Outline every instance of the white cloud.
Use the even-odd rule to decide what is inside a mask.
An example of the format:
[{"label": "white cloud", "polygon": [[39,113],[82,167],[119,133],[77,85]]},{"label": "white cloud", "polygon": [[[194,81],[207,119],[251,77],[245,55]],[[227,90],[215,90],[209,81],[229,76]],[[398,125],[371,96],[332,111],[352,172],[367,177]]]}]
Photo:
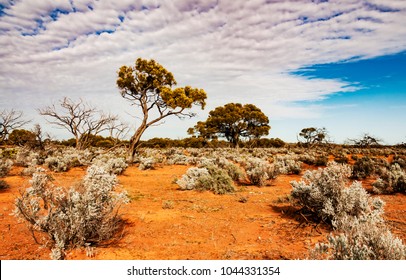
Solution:
[{"label": "white cloud", "polygon": [[[219,0],[135,1],[78,0],[44,1],[21,0],[10,6],[10,1],[1,1],[4,13],[0,18],[0,92],[2,106],[12,106],[20,104],[14,101],[14,96],[24,96],[26,106],[39,107],[50,100],[37,98],[49,96],[54,100],[66,95],[83,96],[103,106],[103,102],[95,96],[112,96],[110,102],[122,105],[115,83],[117,69],[124,64],[131,65],[137,57],[153,58],[173,72],[180,85],[189,84],[206,89],[209,95],[209,108],[229,102],[261,102],[261,108],[276,118],[295,117],[318,117],[322,111],[321,107],[299,106],[297,102],[322,100],[332,94],[354,90],[352,86],[338,80],[310,79],[292,75],[290,71],[320,63],[328,63],[351,59],[355,57],[366,58],[399,52],[406,49],[406,31],[404,27],[406,15],[406,1],[369,1],[347,0],[317,3],[317,1],[223,1]],[[58,9],[66,12],[50,16]]]}]

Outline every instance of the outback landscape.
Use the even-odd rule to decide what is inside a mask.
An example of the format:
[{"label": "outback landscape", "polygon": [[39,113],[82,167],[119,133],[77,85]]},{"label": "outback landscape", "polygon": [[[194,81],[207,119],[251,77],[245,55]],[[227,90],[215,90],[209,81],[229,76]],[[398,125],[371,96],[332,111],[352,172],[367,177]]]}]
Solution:
[{"label": "outback landscape", "polygon": [[[0,260],[406,260],[406,144],[405,140],[406,98],[406,28],[406,0],[363,0],[341,1],[311,0],[270,1],[186,0],[162,1],[61,0],[57,1],[0,0]],[[389,272],[377,266],[380,273]]]},{"label": "outback landscape", "polygon": [[[292,181],[299,182],[305,172],[311,172],[333,166],[349,166],[351,170],[345,183],[346,189],[354,179],[360,181],[367,193],[356,193],[361,200],[366,198],[369,202],[378,197],[385,203],[382,216],[384,221],[377,221],[381,240],[367,241],[378,237],[366,231],[357,244],[346,244],[360,250],[364,247],[387,251],[363,256],[367,258],[404,258],[404,246],[396,243],[406,241],[405,152],[404,148],[327,148],[307,149],[295,146],[283,148],[256,148],[252,149],[214,148],[205,149],[187,148],[143,149],[133,164],[128,165],[124,162],[125,152],[121,149],[108,152],[104,149],[92,149],[80,151],[70,148],[51,149],[40,153],[21,148],[2,148],[2,182],[8,186],[1,190],[1,237],[2,243],[0,254],[2,259],[50,259],[51,251],[55,246],[57,230],[42,231],[26,220],[13,216],[17,198],[21,197],[26,188],[32,185],[33,175],[38,167],[45,168],[43,172],[52,177],[52,188],[59,186],[66,188],[79,184],[90,165],[103,166],[111,174],[117,174],[117,184],[114,188],[114,192],[126,191],[128,200],[119,207],[120,225],[109,239],[97,241],[89,238],[88,244],[73,242],[74,238],[66,238],[63,253],[65,259],[273,259],[310,259],[317,243],[327,243],[328,234],[338,235],[343,233],[354,238],[339,225],[333,226],[327,217],[308,210],[292,192]],[[210,175],[213,181],[196,183],[204,176],[196,173],[214,168],[221,173]],[[373,213],[373,209],[358,205],[360,216]],[[50,212],[40,206],[41,210],[35,214],[31,213],[32,217],[49,216]],[[340,254],[346,258],[357,257],[350,249]],[[334,204],[336,217],[341,217],[341,207],[338,202]],[[385,189],[375,182],[383,178],[387,184]],[[14,162],[5,173],[5,162]],[[394,235],[389,237],[384,235],[387,229]],[[400,167],[395,176],[393,166]],[[233,182],[226,182],[230,177]]]}]

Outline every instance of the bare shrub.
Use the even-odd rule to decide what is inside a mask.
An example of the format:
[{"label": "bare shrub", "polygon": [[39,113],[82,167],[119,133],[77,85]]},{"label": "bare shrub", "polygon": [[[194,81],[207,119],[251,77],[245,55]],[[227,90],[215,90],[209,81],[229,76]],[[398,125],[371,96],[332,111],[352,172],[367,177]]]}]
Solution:
[{"label": "bare shrub", "polygon": [[116,185],[116,176],[108,174],[105,170],[96,166],[91,166],[80,184],[67,190],[60,187],[53,186],[44,169],[38,169],[30,181],[31,187],[26,189],[16,200],[15,205],[14,215],[26,221],[31,231],[39,231],[47,233],[53,244],[51,259],[64,259],[66,250],[74,247],[89,246],[112,238],[121,225],[121,219],[118,213],[120,205],[129,201],[125,192],[117,193],[113,191]]}]

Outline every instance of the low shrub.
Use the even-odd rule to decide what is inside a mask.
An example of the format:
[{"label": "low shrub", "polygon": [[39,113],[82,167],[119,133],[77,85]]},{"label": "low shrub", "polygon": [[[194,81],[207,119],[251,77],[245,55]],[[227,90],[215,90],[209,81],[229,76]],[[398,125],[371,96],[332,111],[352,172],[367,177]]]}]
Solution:
[{"label": "low shrub", "polygon": [[104,169],[107,173],[119,175],[123,173],[128,166],[128,165],[123,157],[116,157],[113,155],[105,155],[97,157],[94,161],[93,159],[92,163],[94,165],[96,165]]},{"label": "low shrub", "polygon": [[323,166],[323,167],[327,166],[328,162],[328,157],[326,156],[320,155],[322,156],[317,156],[315,162],[315,164],[313,165],[318,166]]},{"label": "low shrub", "polygon": [[152,157],[140,157],[139,162],[139,169],[142,170],[154,169],[155,159]]},{"label": "low shrub", "polygon": [[263,186],[265,185],[267,180],[273,178],[274,176],[274,169],[272,165],[267,161],[257,158],[249,158],[245,164],[245,168],[247,176],[250,182],[254,185],[259,186]]},{"label": "low shrub", "polygon": [[4,177],[7,176],[13,165],[13,161],[9,159],[0,159],[0,177]]},{"label": "low shrub", "polygon": [[9,188],[9,186],[7,182],[3,180],[0,179],[0,190],[4,190]]},{"label": "low shrub", "polygon": [[294,203],[302,207],[304,211],[314,214],[320,220],[332,225],[335,228],[341,228],[342,220],[348,215],[358,217],[377,211],[376,206],[384,203],[378,198],[372,199],[365,190],[360,182],[354,182],[349,186],[348,178],[351,173],[351,168],[347,165],[341,165],[332,161],[326,168],[310,171],[306,171],[302,178],[299,182],[295,181],[291,182],[293,189],[291,193]]},{"label": "low shrub", "polygon": [[209,190],[216,194],[223,194],[235,192],[235,188],[232,180],[228,174],[224,170],[217,167],[213,165],[201,168],[197,167],[192,167],[188,169],[186,173],[178,180],[176,182],[182,190],[193,190],[204,191]]},{"label": "low shrub", "polygon": [[301,162],[297,160],[293,157],[289,155],[285,155],[287,156],[276,156],[274,161],[274,165],[275,173],[278,174],[299,174],[301,170]]},{"label": "low shrub", "polygon": [[232,162],[223,157],[220,157],[215,160],[215,164],[220,168],[227,172],[227,173],[231,178],[232,180],[237,181],[238,181],[244,178],[244,173],[242,169],[238,166]]},{"label": "low shrub", "polygon": [[363,158],[358,158],[356,162],[354,164],[351,177],[354,179],[364,179],[374,174],[375,170],[375,164],[373,160],[369,157],[361,157]]},{"label": "low shrub", "polygon": [[342,226],[342,232],[338,234],[330,234],[328,237],[328,243],[318,243],[311,253],[312,259],[354,260],[406,260],[406,247],[399,238],[395,237],[386,226],[381,219],[376,220],[373,216],[362,216],[359,218],[348,218]]},{"label": "low shrub", "polygon": [[396,163],[390,166],[391,167],[381,174],[381,177],[376,180],[373,184],[373,192],[380,194],[384,193],[385,194],[397,192],[403,193],[406,192],[406,172]]},{"label": "low shrub", "polygon": [[96,166],[91,166],[80,184],[67,190],[63,188],[52,185],[50,177],[46,174],[44,169],[39,169],[33,175],[30,186],[15,202],[14,215],[26,222],[32,231],[41,231],[46,233],[52,241],[53,246],[50,258],[57,259],[64,259],[66,250],[74,247],[83,246],[87,247],[112,238],[121,225],[121,219],[118,213],[120,205],[129,201],[125,192],[118,193],[114,192],[116,184],[116,176],[108,174],[104,169]]}]

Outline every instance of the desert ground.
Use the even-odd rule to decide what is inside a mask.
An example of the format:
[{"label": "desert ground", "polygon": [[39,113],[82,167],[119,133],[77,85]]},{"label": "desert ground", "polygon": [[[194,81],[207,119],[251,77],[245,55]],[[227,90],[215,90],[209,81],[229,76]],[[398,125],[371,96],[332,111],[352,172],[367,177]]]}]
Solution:
[{"label": "desert ground", "polygon": [[[175,181],[183,175],[190,166],[161,164],[150,170],[139,170],[136,165],[131,165],[118,177],[119,187],[126,190],[131,201],[120,209],[125,223],[123,228],[111,242],[100,244],[91,251],[80,248],[67,251],[66,259],[77,260],[95,259],[108,260],[174,260],[185,259],[202,260],[271,259],[276,260],[308,258],[309,249],[313,248],[317,242],[323,242],[331,230],[330,226],[323,223],[317,224],[305,217],[289,201],[288,197],[292,189],[290,181],[299,180],[305,170],[317,168],[303,164],[301,173],[297,175],[279,175],[276,179],[268,180],[266,186],[253,186],[246,182],[238,183],[236,192],[231,194],[217,195],[207,191],[181,191]],[[0,229],[1,235],[0,258],[4,260],[32,260],[50,259],[50,248],[41,234],[37,232],[33,235],[24,222],[11,215],[16,197],[29,185],[30,177],[21,175],[22,167],[14,166],[4,179],[10,187],[0,191]],[[397,193],[389,195],[378,195],[386,202],[385,211],[385,219],[393,234],[406,242],[406,195]],[[86,167],[75,167],[66,172],[51,172],[57,185],[68,186],[78,182],[86,172]],[[366,180],[363,185],[368,189],[370,182]]]}]

